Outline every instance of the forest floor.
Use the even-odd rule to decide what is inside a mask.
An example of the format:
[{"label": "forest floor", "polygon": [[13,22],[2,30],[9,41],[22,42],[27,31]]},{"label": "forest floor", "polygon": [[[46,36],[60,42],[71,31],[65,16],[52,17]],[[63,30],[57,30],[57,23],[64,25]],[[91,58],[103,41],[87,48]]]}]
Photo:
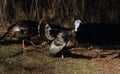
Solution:
[{"label": "forest floor", "polygon": [[120,74],[120,46],[118,45],[107,45],[97,46],[94,48],[90,50],[86,49],[90,46],[87,44],[81,44],[78,46],[69,50],[69,52],[65,54],[65,58],[63,59],[60,57],[52,57],[50,54],[49,50],[50,44],[42,46],[41,43],[37,43],[38,47],[39,48],[36,48],[27,43],[26,47],[24,50],[22,47],[21,41],[9,40],[5,41],[0,41],[0,74]]},{"label": "forest floor", "polygon": [[42,46],[43,45],[38,44],[38,48],[36,48],[28,44],[24,50],[22,47],[22,46],[21,42],[9,41],[3,41],[5,42],[0,42],[0,74],[120,74],[120,51],[119,46],[116,46],[116,48],[113,48],[113,46],[103,46],[105,47],[101,46],[91,49],[93,50],[88,50],[87,47],[89,47],[85,44],[81,44],[77,47],[71,49],[68,51],[70,52],[65,54],[65,58],[63,59],[60,57],[52,57],[50,54],[49,49],[50,45],[46,45]]}]

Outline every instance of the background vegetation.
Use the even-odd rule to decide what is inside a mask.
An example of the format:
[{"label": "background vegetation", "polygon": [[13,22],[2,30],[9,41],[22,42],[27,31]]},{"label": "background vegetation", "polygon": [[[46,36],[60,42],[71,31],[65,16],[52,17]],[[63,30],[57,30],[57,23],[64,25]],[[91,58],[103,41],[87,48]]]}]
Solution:
[{"label": "background vegetation", "polygon": [[46,18],[51,21],[51,22],[60,24],[62,25],[64,23],[71,23],[76,19],[80,19],[85,22],[106,22],[119,23],[120,19],[120,8],[119,3],[120,5],[120,0],[0,0],[0,23],[1,25],[5,25],[7,23],[13,23],[17,21],[25,19],[39,21],[42,17]]},{"label": "background vegetation", "polygon": [[[7,41],[1,41],[0,44],[0,74],[119,74],[120,72],[120,56],[119,58],[120,52],[120,46],[118,45],[114,46],[117,48],[113,48],[115,47],[110,45],[106,47],[96,48],[92,50],[87,50],[88,45],[81,44],[80,47],[77,47],[70,50],[70,53],[65,55],[65,59],[61,59],[61,57],[52,57],[48,49],[49,49],[50,45],[46,45],[45,47],[41,48],[35,48],[28,44],[26,47],[26,49],[22,49],[21,44],[21,42],[17,42],[13,40]],[[58,24],[62,26],[71,26],[76,19],[80,19],[85,23],[90,22],[94,23],[92,22],[100,23],[98,22],[105,23],[120,23],[120,8],[119,3],[120,5],[120,0],[0,0],[0,36],[4,33],[6,28],[12,24],[20,20],[25,20],[23,19],[38,21],[42,18],[46,18],[50,23]],[[96,32],[91,32],[84,35],[92,35]],[[114,35],[117,35],[117,39],[118,38],[120,37],[116,34],[120,31],[118,29],[118,32]],[[106,37],[109,37],[106,33]],[[105,37],[105,35],[102,35],[102,37]],[[40,39],[41,42],[44,39]],[[41,44],[37,46],[41,47]],[[101,34],[103,33],[98,33]],[[88,37],[90,36],[85,36]]]}]

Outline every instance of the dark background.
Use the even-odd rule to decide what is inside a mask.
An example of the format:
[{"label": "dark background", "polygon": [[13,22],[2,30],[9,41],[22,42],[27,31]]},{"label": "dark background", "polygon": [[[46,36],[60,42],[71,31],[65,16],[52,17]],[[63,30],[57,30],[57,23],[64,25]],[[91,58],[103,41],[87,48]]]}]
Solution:
[{"label": "dark background", "polygon": [[[0,0],[0,28],[10,25],[20,20],[31,20],[38,21],[42,18],[46,18],[48,22],[54,24],[59,25],[65,27],[73,27],[74,21],[77,19],[81,19],[83,23],[80,27],[79,29],[78,36],[79,42],[86,42],[105,43],[120,43],[120,22],[120,0]],[[8,23],[10,24],[7,24]]]},{"label": "dark background", "polygon": [[74,20],[76,19],[80,19],[84,22],[90,22],[94,23],[105,22],[119,23],[120,17],[120,8],[119,3],[120,5],[120,0],[0,0],[0,21],[1,23],[8,22],[12,23],[17,21],[25,19],[39,21],[42,17],[49,19],[53,23],[57,23],[62,25],[64,23],[72,23],[69,25],[73,24]]}]

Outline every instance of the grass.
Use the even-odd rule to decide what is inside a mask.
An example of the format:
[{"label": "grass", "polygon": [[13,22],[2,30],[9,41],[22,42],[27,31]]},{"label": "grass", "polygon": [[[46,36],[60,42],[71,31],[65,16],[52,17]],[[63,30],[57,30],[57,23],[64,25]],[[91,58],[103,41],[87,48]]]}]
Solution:
[{"label": "grass", "polygon": [[[67,58],[63,59],[59,57],[53,57],[49,56],[49,52],[48,50],[49,46],[48,45],[45,47],[40,49],[38,48],[33,48],[32,46],[28,46],[26,50],[25,52],[18,54],[17,53],[21,52],[23,49],[22,50],[19,44],[17,45],[18,44],[14,44],[12,45],[8,45],[10,46],[5,45],[1,45],[0,48],[0,74],[104,74],[106,73],[105,70],[103,70],[101,66],[95,64],[95,62],[100,61],[98,60],[91,60],[79,58],[65,57]],[[29,51],[27,51],[28,48]],[[115,73],[117,74],[119,72]]]},{"label": "grass", "polygon": [[13,47],[7,46],[0,46],[0,57],[3,58],[7,58],[13,55],[18,52],[20,52],[20,51],[17,46],[14,45]]},{"label": "grass", "polygon": [[55,68],[57,69],[56,70],[55,73],[58,74],[68,74],[66,73],[73,74],[101,74],[100,69],[99,71],[99,67],[95,67],[97,66],[91,64],[88,60],[82,59],[77,59],[67,58],[66,60],[58,62],[56,62],[56,66],[59,66]]}]

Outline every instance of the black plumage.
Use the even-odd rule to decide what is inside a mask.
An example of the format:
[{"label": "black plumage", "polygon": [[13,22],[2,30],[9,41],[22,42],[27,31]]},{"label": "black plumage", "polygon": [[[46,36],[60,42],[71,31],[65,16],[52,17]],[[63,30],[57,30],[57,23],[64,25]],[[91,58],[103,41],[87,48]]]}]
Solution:
[{"label": "black plumage", "polygon": [[18,34],[19,39],[21,39],[22,40],[23,48],[25,48],[24,41],[25,40],[31,41],[30,42],[34,47],[35,45],[31,40],[32,37],[38,34],[39,30],[38,32],[38,28],[39,22],[28,20],[23,20],[21,21],[20,21],[9,27],[7,31],[0,39],[1,40],[5,39],[7,37],[12,37],[15,32],[19,33]]},{"label": "black plumage", "polygon": [[[56,54],[60,52],[62,54],[62,58],[64,58],[63,54],[64,52],[65,51],[66,51],[71,48],[75,46],[76,44],[76,35],[77,29],[79,26],[81,22],[81,20],[76,20],[74,26],[75,24],[75,28],[73,29],[69,29],[61,28],[53,27],[47,24],[45,29],[46,31],[46,37],[51,40],[53,40],[49,49],[51,54],[56,55],[58,55]],[[53,35],[55,36],[52,36]]]},{"label": "black plumage", "polygon": [[70,28],[65,28],[58,25],[56,25],[46,24],[45,27],[45,36],[48,40],[52,40],[56,38],[59,33],[63,31],[70,31],[72,29]]}]

